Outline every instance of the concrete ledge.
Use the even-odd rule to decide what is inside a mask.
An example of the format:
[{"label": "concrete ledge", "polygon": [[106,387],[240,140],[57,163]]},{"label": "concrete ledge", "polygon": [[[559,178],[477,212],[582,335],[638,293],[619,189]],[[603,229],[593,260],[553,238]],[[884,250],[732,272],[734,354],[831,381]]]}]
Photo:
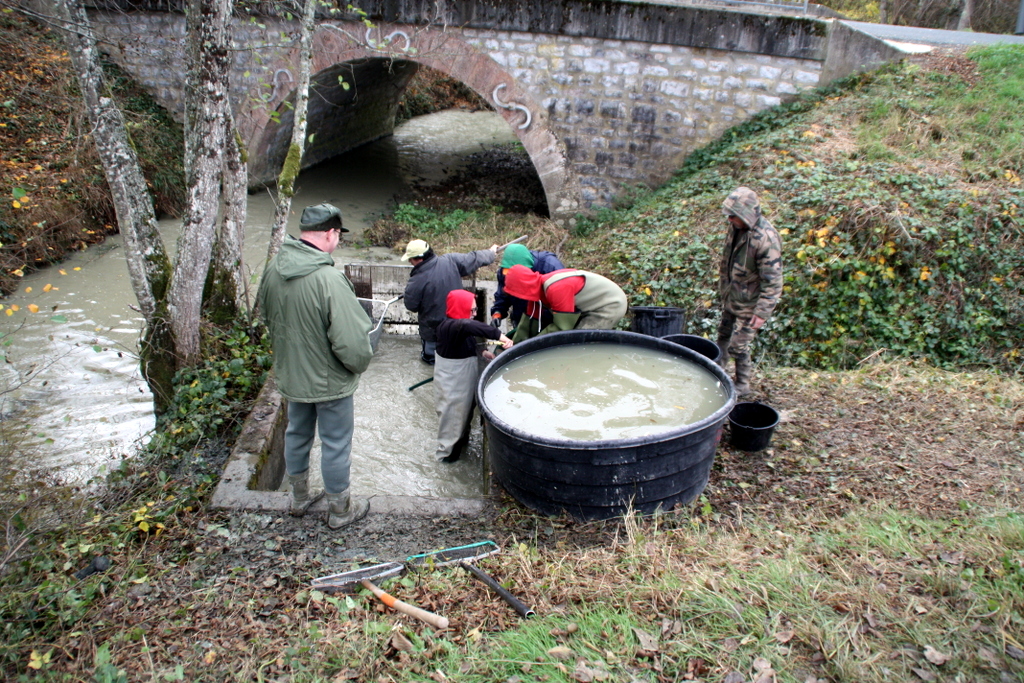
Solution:
[{"label": "concrete ledge", "polygon": [[262,498],[279,487],[284,475],[284,458],[272,456],[283,453],[284,432],[287,422],[287,418],[283,400],[276,388],[276,382],[271,374],[267,380],[243,426],[241,433],[226,463],[219,482],[211,498],[211,505],[216,508],[247,509],[277,509],[266,505],[273,505]]},{"label": "concrete ledge", "polygon": [[852,27],[841,21],[833,21],[829,34],[827,53],[821,73],[820,84],[823,85],[850,75],[871,70],[888,63],[904,59],[909,53],[883,40]]},{"label": "concrete ledge", "polygon": [[[290,501],[290,494],[278,490],[284,476],[283,440],[287,419],[284,401],[278,391],[272,375],[263,387],[222,472],[221,478],[211,498],[210,505],[218,509],[248,510],[287,513]],[[445,499],[414,496],[371,496],[370,514],[409,517],[432,517],[477,516],[483,513],[491,503],[487,498],[474,499],[458,498]],[[309,509],[311,514],[327,512],[327,502],[322,499]]]},{"label": "concrete ledge", "polygon": [[[411,496],[371,496],[370,501],[370,515],[383,515],[405,517],[469,517],[481,515],[491,503],[485,499],[440,499]],[[290,494],[281,491],[226,490],[218,501],[217,496],[222,491],[219,485],[212,505],[219,508],[284,513],[289,512]],[[327,513],[327,502],[322,499],[309,508],[308,514]]]}]

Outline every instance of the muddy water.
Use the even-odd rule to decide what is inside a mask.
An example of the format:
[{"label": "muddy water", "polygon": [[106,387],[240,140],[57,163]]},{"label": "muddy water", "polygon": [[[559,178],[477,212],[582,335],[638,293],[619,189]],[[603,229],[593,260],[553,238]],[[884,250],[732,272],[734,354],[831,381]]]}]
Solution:
[{"label": "muddy water", "polygon": [[560,346],[538,351],[516,359],[500,369],[485,387],[484,401],[498,419],[543,438],[588,441],[630,438],[657,434],[700,421],[722,407],[727,399],[726,391],[716,377],[696,364],[660,350],[603,343]]},{"label": "muddy water", "polygon": [[[136,312],[119,237],[110,238],[103,244],[69,258],[65,264],[26,276],[21,288],[2,303],[20,308],[11,316],[0,314],[0,332],[10,344],[1,350],[9,362],[0,365],[3,393],[0,397],[0,426],[29,436],[34,461],[57,465],[72,479],[87,479],[132,453],[153,427],[152,398],[138,371],[136,344],[142,320]],[[341,207],[350,236],[333,256],[339,267],[350,262],[398,262],[388,250],[358,246],[361,234],[389,205],[407,193],[410,180],[445,176],[445,164],[458,165],[447,156],[449,131],[457,130],[457,147],[468,154],[515,139],[501,117],[490,113],[442,112],[397,129],[395,135],[335,159],[305,173],[299,178],[288,231],[296,236],[299,213],[304,206],[326,201]],[[416,437],[395,428],[396,414],[390,409],[358,414],[353,473],[358,493],[429,493],[461,496],[474,487],[448,471],[436,471],[429,458],[422,473],[415,461],[437,418],[429,414],[429,427]],[[245,254],[253,291],[264,260],[273,205],[266,192],[250,195]],[[410,349],[403,359],[407,364],[380,362],[380,377],[368,374],[362,385],[406,388],[409,377],[430,376],[426,366],[408,365],[417,354]],[[380,451],[372,441],[362,446],[358,434],[364,430],[396,444],[415,443]],[[177,236],[177,221],[161,221],[165,243],[172,250]],[[385,340],[380,351],[383,360],[393,344]],[[358,399],[355,404],[369,406],[380,398]],[[408,458],[409,468],[403,469],[399,455]],[[382,472],[381,477],[364,476],[360,472]],[[429,384],[422,398],[433,398]],[[40,309],[34,314],[27,309],[33,304]],[[377,468],[375,458],[385,461]]]}]

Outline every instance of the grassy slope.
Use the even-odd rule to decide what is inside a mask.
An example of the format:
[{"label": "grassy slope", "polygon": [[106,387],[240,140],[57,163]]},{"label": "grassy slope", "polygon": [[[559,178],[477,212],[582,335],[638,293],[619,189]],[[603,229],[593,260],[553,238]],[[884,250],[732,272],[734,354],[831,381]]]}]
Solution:
[{"label": "grassy slope", "polygon": [[979,53],[980,74],[969,60],[948,56],[936,71],[912,66],[892,68],[762,114],[690,157],[675,181],[636,202],[632,208],[601,217],[605,223],[575,244],[569,261],[599,269],[624,284],[634,304],[679,306],[687,310],[693,333],[712,333],[716,325],[717,260],[725,230],[719,204],[731,188],[744,183],[759,191],[767,214],[783,236],[786,281],[782,303],[758,342],[781,364],[848,368],[880,349],[945,365],[984,364],[1013,370],[1020,366],[1019,350],[1024,344],[1024,311],[1021,306],[1024,281],[1024,131],[1018,123],[1024,90],[1024,50],[1018,46]]}]

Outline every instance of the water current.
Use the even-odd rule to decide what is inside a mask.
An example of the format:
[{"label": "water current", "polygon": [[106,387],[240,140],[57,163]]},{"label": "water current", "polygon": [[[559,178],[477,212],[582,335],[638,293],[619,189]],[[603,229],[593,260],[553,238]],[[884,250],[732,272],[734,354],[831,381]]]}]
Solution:
[{"label": "water current", "polygon": [[[10,343],[2,350],[8,362],[0,365],[3,384],[0,426],[23,435],[34,461],[60,467],[69,479],[86,480],[133,453],[153,428],[152,397],[139,371],[136,344],[142,324],[129,283],[120,236],[72,256],[64,263],[26,276],[21,287],[3,303],[20,310],[10,316],[0,315],[0,331]],[[300,175],[288,231],[295,236],[301,208],[327,200],[341,208],[349,235],[333,256],[338,267],[356,262],[401,263],[388,249],[349,246],[360,241],[362,231],[394,202],[408,194],[410,183],[443,179],[454,172],[469,155],[516,138],[499,114],[452,111],[417,118],[397,128],[395,134],[336,158]],[[356,395],[356,434],[353,445],[353,486],[356,493],[454,496],[477,495],[480,488],[479,467],[471,459],[441,469],[432,459],[435,418],[431,385],[408,393],[407,386],[432,374],[418,359],[418,341],[385,337]],[[265,256],[273,205],[267,193],[250,195],[244,255],[254,290]],[[174,249],[179,222],[163,219],[161,229],[167,248]]]}]

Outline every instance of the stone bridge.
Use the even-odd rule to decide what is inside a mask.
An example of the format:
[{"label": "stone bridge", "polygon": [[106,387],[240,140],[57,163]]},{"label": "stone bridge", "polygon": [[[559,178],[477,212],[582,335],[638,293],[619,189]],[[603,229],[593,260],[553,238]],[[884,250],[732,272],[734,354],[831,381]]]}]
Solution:
[{"label": "stone bridge", "polygon": [[[313,85],[304,166],[310,166],[391,133],[402,92],[421,63],[464,82],[501,113],[528,152],[544,188],[552,219],[571,223],[575,215],[610,205],[626,186],[663,184],[690,151],[718,137],[724,130],[797,93],[897,56],[897,50],[837,22],[615,0],[366,0],[358,4],[370,26],[353,12],[320,15],[314,38]],[[297,76],[297,22],[289,17],[255,13],[235,20],[232,95],[236,119],[248,148],[252,184],[273,182],[284,159],[291,132],[291,101]],[[92,3],[91,18],[103,48],[180,120],[183,109],[185,20],[178,0],[101,0]]]}]

